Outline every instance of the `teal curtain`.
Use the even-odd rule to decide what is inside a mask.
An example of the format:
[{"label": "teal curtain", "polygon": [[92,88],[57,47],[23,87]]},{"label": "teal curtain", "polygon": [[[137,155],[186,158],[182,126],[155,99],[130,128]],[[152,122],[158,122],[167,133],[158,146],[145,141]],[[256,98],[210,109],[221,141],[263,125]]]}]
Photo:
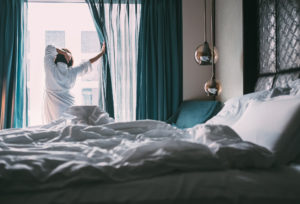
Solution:
[{"label": "teal curtain", "polygon": [[175,113],[182,101],[182,0],[143,0],[142,3],[140,24],[140,28],[138,50],[137,85],[137,100],[136,119],[149,119],[166,120]]},{"label": "teal curtain", "polygon": [[[107,53],[106,51],[102,58],[103,60],[103,64],[101,76],[102,80],[101,79],[99,88],[101,93],[98,95],[100,96],[99,105],[107,111],[111,117],[114,117],[114,106],[112,88],[111,76],[111,72],[110,65]],[[85,0],[88,5],[91,12],[98,35],[101,43],[107,41],[107,34],[105,26],[104,2],[104,1],[105,0]],[[104,98],[100,99],[102,95]],[[109,49],[108,46],[107,49]],[[103,100],[103,105],[102,103]]]},{"label": "teal curtain", "polygon": [[24,62],[25,64],[24,56],[25,22],[27,5],[25,0],[1,0],[0,3],[0,89],[1,93],[0,97],[1,103],[0,112],[1,110],[0,129],[7,128],[19,128],[26,124],[26,100],[24,100],[26,95],[26,89],[24,73]]}]

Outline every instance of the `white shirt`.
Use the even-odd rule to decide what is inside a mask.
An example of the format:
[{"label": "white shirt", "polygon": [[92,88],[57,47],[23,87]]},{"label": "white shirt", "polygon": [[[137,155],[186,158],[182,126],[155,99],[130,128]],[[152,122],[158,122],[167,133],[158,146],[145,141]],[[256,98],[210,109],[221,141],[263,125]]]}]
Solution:
[{"label": "white shirt", "polygon": [[91,65],[90,61],[87,61],[78,66],[74,67],[67,67],[67,64],[61,62],[55,63],[55,59],[57,54],[58,54],[55,47],[51,45],[48,45],[45,50],[44,64],[45,72],[45,78],[46,86],[44,104],[44,118],[47,123],[59,118],[69,107],[73,105],[74,101],[74,97],[70,94],[70,90],[74,85],[78,74],[82,74],[86,73],[91,70]]}]

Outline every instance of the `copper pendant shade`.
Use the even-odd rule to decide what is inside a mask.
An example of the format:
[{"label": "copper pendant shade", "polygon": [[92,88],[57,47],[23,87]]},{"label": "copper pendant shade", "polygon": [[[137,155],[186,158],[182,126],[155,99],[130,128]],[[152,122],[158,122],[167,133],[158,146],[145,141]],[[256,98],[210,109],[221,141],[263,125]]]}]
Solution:
[{"label": "copper pendant shade", "polygon": [[212,57],[214,54],[214,63],[216,63],[218,59],[218,52],[216,47],[214,47],[214,53],[212,53],[212,50],[211,50],[207,41],[206,41],[202,44],[201,44],[196,48],[195,53],[195,58],[196,62],[200,65],[212,65],[213,61]]},{"label": "copper pendant shade", "polygon": [[212,79],[206,82],[204,86],[204,89],[207,95],[210,96],[216,96],[220,94],[222,90],[222,89],[221,85],[219,81],[213,78]]}]

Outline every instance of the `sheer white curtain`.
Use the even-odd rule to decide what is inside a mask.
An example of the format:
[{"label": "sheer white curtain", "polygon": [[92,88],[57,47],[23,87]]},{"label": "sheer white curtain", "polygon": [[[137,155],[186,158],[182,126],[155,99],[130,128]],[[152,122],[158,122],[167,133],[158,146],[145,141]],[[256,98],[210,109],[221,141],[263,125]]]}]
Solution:
[{"label": "sheer white curtain", "polygon": [[136,78],[138,47],[138,40],[140,20],[140,12],[141,8],[140,4],[140,0],[129,0],[125,1],[110,1],[113,3],[105,3],[105,25],[107,33],[107,52],[111,67],[112,84],[115,116],[116,121],[128,121],[135,120],[136,116]]}]

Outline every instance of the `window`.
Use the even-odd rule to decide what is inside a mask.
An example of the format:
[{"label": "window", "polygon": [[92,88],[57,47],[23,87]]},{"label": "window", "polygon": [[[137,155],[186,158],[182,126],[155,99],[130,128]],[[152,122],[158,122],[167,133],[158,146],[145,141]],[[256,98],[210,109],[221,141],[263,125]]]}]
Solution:
[{"label": "window", "polygon": [[30,80],[30,59],[27,59],[26,66],[26,75],[27,77],[26,76],[27,84]]},{"label": "window", "polygon": [[98,81],[99,79],[99,74],[98,74],[100,70],[100,62],[97,67],[93,69],[88,73],[82,76],[82,81]]},{"label": "window", "polygon": [[[45,82],[44,67],[44,55],[46,45],[51,44],[59,48],[67,48],[71,51],[74,58],[74,65],[78,64],[95,56],[100,50],[100,45],[90,12],[87,3],[32,3],[28,2],[28,36],[26,52],[27,56],[27,88],[29,109],[28,110],[28,122],[29,126],[42,124],[44,97]],[[100,63],[95,63],[91,73],[78,77],[74,87],[71,91],[75,98],[75,105],[97,105],[99,96],[98,89],[99,82],[98,75],[101,66]]]},{"label": "window", "polygon": [[84,88],[86,89],[82,89],[82,91],[83,101],[84,105],[91,105],[92,103],[92,98],[93,100],[92,93],[92,89],[88,88]]},{"label": "window", "polygon": [[64,48],[65,46],[65,31],[47,31],[49,30],[45,31],[45,45],[47,45],[51,44],[55,46],[56,47],[60,48]]},{"label": "window", "polygon": [[83,89],[82,90],[82,97],[83,105],[92,105],[98,102],[98,96],[97,98],[98,94],[95,92],[98,92],[98,89],[92,88],[94,89],[89,88],[85,88]]},{"label": "window", "polygon": [[84,53],[93,53],[98,52],[100,51],[100,47],[98,37],[98,35],[96,31],[82,31],[81,34],[81,52]]},{"label": "window", "polygon": [[[81,2],[79,3],[45,3],[41,0],[30,0],[28,4],[28,27],[29,43],[26,54],[31,67],[28,66],[28,89],[30,89],[28,96],[30,107],[28,111],[29,125],[38,125],[42,123],[45,84],[44,67],[44,55],[46,45],[51,44],[60,48],[68,48],[72,53],[74,60],[74,65],[78,64],[98,54],[100,50],[100,44],[88,6],[84,0],[60,0],[63,2]],[[135,120],[136,92],[136,74],[138,46],[137,42],[138,38],[141,6],[136,0],[134,4],[129,1],[116,1],[119,3],[113,4],[106,4],[104,9],[106,30],[108,34],[107,42],[110,46],[107,52],[110,62],[110,67],[114,102],[115,118],[118,121],[122,121]],[[75,105],[99,105],[104,108],[104,92],[99,90],[99,85],[102,79],[102,62],[100,59],[99,63],[94,63],[92,71],[89,73],[77,78],[74,88],[71,91],[75,99]],[[47,2],[59,2],[55,0],[47,0]]]}]

